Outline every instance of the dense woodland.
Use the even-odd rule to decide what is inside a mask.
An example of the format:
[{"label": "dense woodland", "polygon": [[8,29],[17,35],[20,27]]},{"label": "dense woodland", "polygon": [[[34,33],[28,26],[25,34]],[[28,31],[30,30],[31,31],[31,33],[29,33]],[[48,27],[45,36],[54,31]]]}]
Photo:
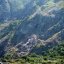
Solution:
[{"label": "dense woodland", "polygon": [[[32,53],[26,56],[22,57],[13,57],[13,56],[9,54],[1,58],[0,59],[2,62],[8,62],[10,64],[64,64],[64,41],[61,42],[61,43],[56,46],[52,47],[54,48],[48,49],[46,52],[45,50],[43,55],[43,53],[39,55],[35,53]],[[43,50],[42,49],[42,51],[43,51]]]}]

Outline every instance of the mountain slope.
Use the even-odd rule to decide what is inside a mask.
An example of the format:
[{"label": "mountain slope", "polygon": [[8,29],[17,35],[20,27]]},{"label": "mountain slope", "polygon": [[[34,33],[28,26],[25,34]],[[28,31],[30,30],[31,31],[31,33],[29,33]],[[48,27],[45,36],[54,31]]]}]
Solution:
[{"label": "mountain slope", "polygon": [[[20,3],[19,5],[17,4],[17,5],[13,5],[11,6],[13,8],[9,10],[8,8],[10,8],[9,3],[7,3],[8,2],[8,0],[1,1],[1,4],[3,8],[6,5],[6,7],[5,8],[7,8],[7,9],[4,10],[3,11],[7,10],[6,11],[5,14],[3,14],[4,16],[3,15],[1,19],[4,21],[5,20],[6,22],[0,22],[0,49],[2,50],[0,51],[0,56],[6,53],[9,53],[10,52],[12,53],[13,51],[15,52],[13,54],[16,53],[17,55],[19,55],[19,56],[24,56],[24,55],[27,55],[35,46],[43,46],[43,45],[46,46],[46,45],[50,45],[51,46],[52,43],[54,45],[59,43],[59,41],[61,41],[64,40],[64,4],[63,3],[64,3],[64,1],[63,0],[55,2],[55,1],[52,0],[45,0],[45,1],[44,0],[38,0],[36,1],[36,0],[31,0],[31,1],[29,1],[27,0],[27,2],[25,1],[26,2],[25,5],[21,4],[22,2],[24,2],[24,0],[22,2],[18,1],[18,3]],[[8,17],[9,17],[10,15],[8,16],[8,13],[10,13],[10,10],[11,10],[12,15],[11,16],[12,18],[9,19]],[[20,9],[21,8],[21,5],[23,5],[24,6],[24,8]],[[11,1],[12,3],[11,4],[13,4],[15,2]],[[1,13],[4,13],[1,11]],[[15,1],[17,3],[17,1]],[[3,6],[3,4],[5,5]],[[8,5],[9,7],[7,7]],[[19,9],[17,7],[19,7]],[[6,17],[6,18],[3,17]],[[29,6],[31,6],[29,7]],[[5,19],[3,20],[3,19]],[[3,3],[2,3],[3,2]],[[14,10],[15,9],[15,10]],[[3,19],[2,19],[3,18]]]},{"label": "mountain slope", "polygon": [[[43,49],[46,49],[46,47],[44,48],[45,47],[40,48],[42,49],[42,54],[39,53],[39,55],[35,54],[35,52],[28,55],[29,56],[19,57],[21,58],[17,57],[13,58],[12,57],[11,55],[8,55],[3,58],[1,58],[1,61],[5,61],[7,63],[11,64],[11,63],[15,64],[19,64],[17,63],[22,64],[20,63],[24,64],[28,63],[33,64],[38,64],[36,63],[43,64],[50,64],[48,63],[55,64],[63,64],[64,62],[64,41],[61,42],[61,43],[55,46],[50,49],[48,47],[48,49],[43,51]],[[38,51],[38,50],[37,49],[37,51]],[[40,52],[40,51],[39,50],[39,52]],[[12,59],[11,60],[11,58],[12,58]]]}]

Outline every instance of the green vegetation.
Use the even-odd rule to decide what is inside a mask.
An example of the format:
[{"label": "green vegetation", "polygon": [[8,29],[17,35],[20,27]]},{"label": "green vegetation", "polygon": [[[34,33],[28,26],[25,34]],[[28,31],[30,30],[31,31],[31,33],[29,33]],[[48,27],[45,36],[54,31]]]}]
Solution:
[{"label": "green vegetation", "polygon": [[45,54],[48,54],[46,56],[42,54],[38,55],[34,53],[29,54],[28,56],[20,57],[15,57],[17,56],[13,57],[11,56],[13,55],[9,54],[6,56],[5,56],[2,58],[0,59],[4,62],[8,62],[10,64],[64,64],[64,42],[61,42],[60,44],[54,47],[53,48],[46,51],[45,50]]}]

